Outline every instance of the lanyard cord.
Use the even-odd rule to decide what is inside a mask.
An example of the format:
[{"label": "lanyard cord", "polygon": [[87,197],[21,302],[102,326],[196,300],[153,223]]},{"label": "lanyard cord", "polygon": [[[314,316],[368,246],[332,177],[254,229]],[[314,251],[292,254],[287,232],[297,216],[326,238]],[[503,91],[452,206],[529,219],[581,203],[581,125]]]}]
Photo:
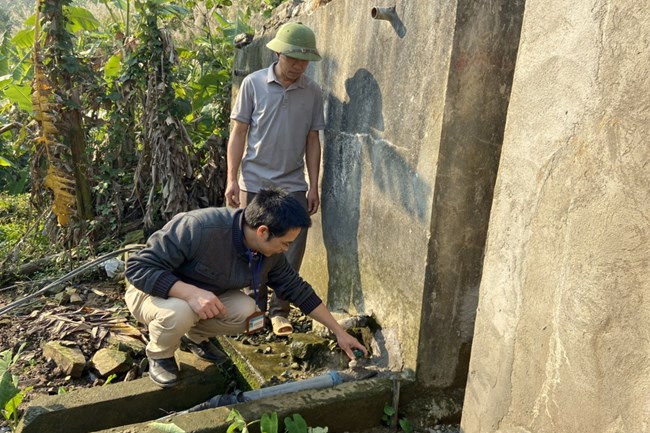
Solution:
[{"label": "lanyard cord", "polygon": [[258,290],[261,285],[261,269],[263,257],[260,254],[257,264],[257,270],[253,265],[254,259],[253,261],[253,256],[252,252],[248,249],[249,264],[251,269],[252,281],[252,285],[254,292],[256,305],[259,307],[259,301]]}]

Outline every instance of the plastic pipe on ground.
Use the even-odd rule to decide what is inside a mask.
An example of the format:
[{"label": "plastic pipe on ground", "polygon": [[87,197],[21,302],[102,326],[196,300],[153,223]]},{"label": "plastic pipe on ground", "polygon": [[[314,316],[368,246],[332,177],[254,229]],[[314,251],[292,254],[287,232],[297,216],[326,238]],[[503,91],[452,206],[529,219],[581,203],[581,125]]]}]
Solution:
[{"label": "plastic pipe on ground", "polygon": [[271,396],[295,392],[310,389],[316,389],[325,388],[337,385],[343,382],[341,377],[335,370],[322,375],[300,381],[290,382],[264,388],[249,391],[230,394],[218,395],[205,402],[204,402],[189,409],[184,412],[194,412],[211,408],[215,408],[236,403],[254,400]]}]

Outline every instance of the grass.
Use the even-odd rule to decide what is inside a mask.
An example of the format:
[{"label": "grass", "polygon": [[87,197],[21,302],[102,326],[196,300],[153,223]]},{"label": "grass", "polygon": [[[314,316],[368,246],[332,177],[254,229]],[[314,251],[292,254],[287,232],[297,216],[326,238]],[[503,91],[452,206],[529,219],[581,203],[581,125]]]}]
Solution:
[{"label": "grass", "polygon": [[[39,222],[39,226],[29,230],[36,218],[30,204],[29,194],[10,195],[5,193],[0,193],[0,263],[16,265],[29,261],[33,258],[42,257],[52,248],[50,242],[42,232],[43,221]],[[20,247],[16,247],[20,242]]]}]

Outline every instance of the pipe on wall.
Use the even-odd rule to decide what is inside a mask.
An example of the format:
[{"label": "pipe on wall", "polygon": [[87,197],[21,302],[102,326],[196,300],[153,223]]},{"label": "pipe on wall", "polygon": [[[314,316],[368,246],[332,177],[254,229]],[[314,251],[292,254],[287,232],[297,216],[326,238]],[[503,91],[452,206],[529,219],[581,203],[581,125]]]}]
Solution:
[{"label": "pipe on wall", "polygon": [[396,14],[395,7],[373,7],[371,10],[371,15],[373,19],[392,21]]}]

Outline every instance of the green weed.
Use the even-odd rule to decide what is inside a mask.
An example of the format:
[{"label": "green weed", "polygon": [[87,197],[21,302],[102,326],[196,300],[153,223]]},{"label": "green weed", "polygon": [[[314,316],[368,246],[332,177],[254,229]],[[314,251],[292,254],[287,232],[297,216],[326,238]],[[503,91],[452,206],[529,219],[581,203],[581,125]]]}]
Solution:
[{"label": "green weed", "polygon": [[[260,423],[260,433],[280,433],[278,416],[276,412],[270,414],[263,414],[260,419],[249,422],[245,420],[239,411],[232,409],[229,414],[226,421],[230,423],[226,433],[232,433],[236,432],[245,433],[249,433],[249,427],[256,423]],[[285,428],[283,433],[328,433],[328,427],[309,427],[303,417],[298,414],[295,414],[284,419]],[[167,433],[185,433],[184,430],[172,423],[151,422],[149,425],[157,430]],[[409,433],[412,431],[403,430]]]},{"label": "green weed", "polygon": [[33,388],[28,387],[21,390],[18,385],[18,377],[12,374],[11,369],[17,362],[26,343],[22,344],[14,355],[10,348],[0,353],[0,411],[7,422],[12,431],[14,431],[19,422],[19,413],[18,408],[22,402],[25,394]]},{"label": "green weed", "polygon": [[398,416],[398,423],[402,431],[406,433],[412,433],[413,429],[410,423],[407,418],[403,417],[399,417],[399,415],[396,411],[394,407],[390,406],[389,404],[385,404],[383,413],[382,418],[382,423],[387,426],[391,426],[391,421],[393,417]]},{"label": "green weed", "polygon": [[[42,232],[43,226],[42,221],[38,221],[31,208],[29,194],[12,195],[0,192],[0,263],[5,263],[5,259],[10,259],[5,264],[27,263],[31,258],[44,256],[51,247],[51,243]],[[15,247],[22,243],[22,248]]]},{"label": "green weed", "polygon": [[[244,433],[249,433],[248,426],[260,422],[260,433],[279,433],[278,417],[275,411],[271,415],[265,414],[262,415],[260,420],[253,421],[248,423],[237,410],[233,409],[226,420],[231,423],[228,428],[227,433],[239,432]],[[284,419],[285,428],[283,433],[328,433],[328,427],[309,427],[303,417],[297,413]]]},{"label": "green weed", "polygon": [[104,386],[108,385],[114,380],[117,378],[117,374],[112,374],[108,376],[106,380],[103,384],[102,386]]}]

